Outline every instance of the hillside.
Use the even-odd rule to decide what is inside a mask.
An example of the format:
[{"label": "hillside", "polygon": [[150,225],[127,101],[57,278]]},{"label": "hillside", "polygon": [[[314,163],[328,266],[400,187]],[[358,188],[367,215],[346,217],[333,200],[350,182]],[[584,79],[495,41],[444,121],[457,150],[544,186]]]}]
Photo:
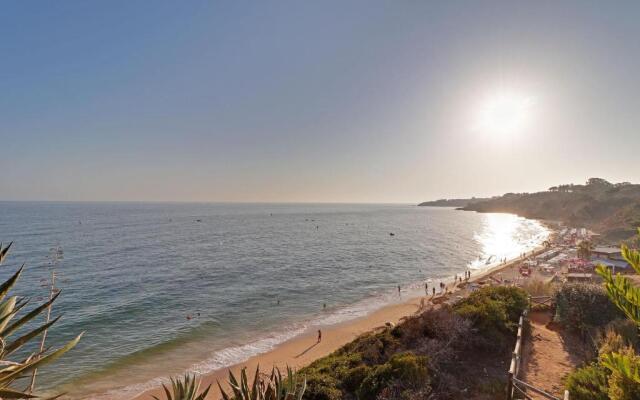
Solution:
[{"label": "hillside", "polygon": [[527,293],[521,289],[512,287],[485,287],[458,301],[451,306],[447,305],[423,310],[407,318],[395,327],[383,328],[363,335],[328,356],[319,359],[299,371],[307,379],[307,388],[303,400],[385,400],[416,399],[485,400],[503,398],[506,381],[506,370],[515,341],[518,319],[528,303]]},{"label": "hillside", "polygon": [[504,212],[513,213],[528,218],[555,220],[574,226],[584,226],[602,234],[603,239],[609,241],[617,241],[632,238],[636,232],[636,228],[640,226],[640,185],[626,182],[614,184],[599,178],[590,178],[585,185],[563,185],[551,187],[548,191],[533,193],[508,193],[504,195],[464,206],[459,209],[468,211],[487,212]]},{"label": "hillside", "polygon": [[418,204],[418,206],[446,207],[465,207],[472,204],[482,201],[489,200],[484,198],[476,198],[474,197],[469,199],[440,199],[433,201],[428,201]]}]

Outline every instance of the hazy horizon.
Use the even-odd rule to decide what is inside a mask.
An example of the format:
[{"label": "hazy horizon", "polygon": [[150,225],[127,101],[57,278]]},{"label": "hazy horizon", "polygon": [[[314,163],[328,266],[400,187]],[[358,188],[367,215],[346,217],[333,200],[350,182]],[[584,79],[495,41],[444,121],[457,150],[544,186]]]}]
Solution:
[{"label": "hazy horizon", "polygon": [[[311,205],[316,204],[356,205],[360,204],[364,205],[368,204],[375,205],[416,205],[423,202],[447,199],[487,198],[501,196],[507,193],[533,193],[547,190],[549,188],[541,188],[533,191],[519,192],[509,191],[501,193],[483,195],[455,196],[445,196],[422,199],[418,199],[415,201],[391,201],[387,202],[373,201],[312,201],[314,200],[300,201],[274,200],[274,201],[218,200],[170,200],[138,199],[117,199],[113,200],[95,199],[73,199],[69,200],[51,199],[0,199],[0,202],[31,202],[36,203],[40,202],[57,203],[156,203],[215,204],[245,204],[249,205],[254,204],[258,205],[281,204],[307,204]],[[559,184],[573,184],[580,185],[586,182],[565,182]],[[620,183],[617,181],[609,181],[612,183]],[[630,183],[635,184],[638,182],[631,182]],[[556,184],[548,186],[558,186]]]},{"label": "hazy horizon", "polygon": [[276,3],[242,4],[231,2],[123,2],[91,3],[76,1],[39,3],[7,2],[0,17],[0,78],[1,200],[346,203],[415,203],[443,198],[487,197],[512,192],[535,192],[563,183],[582,183],[592,176],[614,181],[640,182],[636,151],[640,146],[640,40],[640,2],[618,2],[604,8],[600,2],[575,1],[514,3],[505,1],[428,3],[366,2]]}]

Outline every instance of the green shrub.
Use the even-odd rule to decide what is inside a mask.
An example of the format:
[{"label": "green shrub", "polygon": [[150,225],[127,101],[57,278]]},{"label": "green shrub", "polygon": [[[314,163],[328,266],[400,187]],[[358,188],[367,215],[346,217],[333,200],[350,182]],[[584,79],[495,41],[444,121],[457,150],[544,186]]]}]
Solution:
[{"label": "green shrub", "polygon": [[311,400],[341,400],[343,396],[341,391],[338,387],[340,381],[326,373],[319,373],[316,371],[310,371],[305,369],[303,374],[302,370],[300,375],[304,375],[307,381],[307,386],[304,395],[304,399]]},{"label": "green shrub", "polygon": [[370,374],[372,368],[366,365],[360,365],[347,371],[343,379],[342,384],[345,390],[349,392],[356,392],[362,383],[365,378]]},{"label": "green shrub", "polygon": [[590,328],[599,327],[603,327],[612,321],[616,319],[624,318],[624,315],[618,309],[609,299],[604,289],[598,285],[574,283],[567,283],[562,286],[555,296],[556,310],[556,320],[561,323],[564,327],[582,333],[587,332]]},{"label": "green shrub", "polygon": [[609,400],[607,383],[609,376],[609,372],[603,367],[595,363],[590,364],[590,365],[577,369],[570,373],[566,380],[566,386],[570,393],[570,400]]},{"label": "green shrub", "polygon": [[339,354],[348,353],[360,353],[363,361],[370,365],[383,363],[401,348],[401,342],[398,337],[400,332],[394,329],[395,334],[390,330],[385,330],[380,332],[370,333],[361,336],[354,341],[346,345],[336,352]]},{"label": "green shrub", "polygon": [[511,340],[504,340],[507,336],[511,339],[516,331],[519,318],[528,305],[528,295],[521,289],[510,287],[487,287],[473,293],[467,298],[461,300],[454,305],[454,311],[461,316],[472,321],[474,327],[477,331],[477,338],[482,340],[488,347],[499,348],[511,344]]},{"label": "green shrub", "polygon": [[623,337],[613,329],[607,329],[599,341],[599,347],[598,351],[599,357],[613,352],[618,352],[626,347],[627,343]]},{"label": "green shrub", "polygon": [[[610,333],[608,332],[613,332],[620,335],[625,345],[629,345],[637,351],[640,347],[639,345],[640,339],[638,336],[638,328],[636,324],[632,321],[628,319],[618,319],[609,323],[604,329],[602,336],[601,342]],[[602,347],[602,342],[599,346]]]},{"label": "green shrub", "polygon": [[378,394],[385,388],[389,386],[393,383],[403,385],[406,389],[415,388],[421,388],[428,384],[427,356],[417,356],[408,352],[394,355],[389,361],[372,369],[363,381],[357,392],[358,399],[363,400],[375,400]]},{"label": "green shrub", "polygon": [[340,376],[345,374],[347,370],[359,365],[362,363],[362,357],[360,353],[355,352],[349,353],[338,350],[338,351],[326,357],[317,360],[308,366],[307,368],[322,373],[329,374],[335,376]]},{"label": "green shrub", "polygon": [[[308,366],[300,370],[300,374],[306,376],[307,380],[307,389],[304,398],[311,400],[329,400],[342,398],[342,392],[341,388],[346,386],[345,381],[353,369],[362,365],[362,358],[360,353],[349,353],[341,349],[332,354],[317,360]],[[353,391],[358,387],[357,387],[348,390]]]}]

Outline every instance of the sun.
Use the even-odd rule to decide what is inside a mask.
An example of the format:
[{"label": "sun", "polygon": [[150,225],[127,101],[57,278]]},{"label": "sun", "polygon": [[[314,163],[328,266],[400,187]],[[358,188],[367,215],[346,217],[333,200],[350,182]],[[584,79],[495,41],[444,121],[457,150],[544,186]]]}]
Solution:
[{"label": "sun", "polygon": [[474,129],[488,134],[505,135],[518,133],[524,129],[531,118],[533,103],[533,98],[516,92],[501,91],[486,97],[477,110],[477,114],[475,118]]}]

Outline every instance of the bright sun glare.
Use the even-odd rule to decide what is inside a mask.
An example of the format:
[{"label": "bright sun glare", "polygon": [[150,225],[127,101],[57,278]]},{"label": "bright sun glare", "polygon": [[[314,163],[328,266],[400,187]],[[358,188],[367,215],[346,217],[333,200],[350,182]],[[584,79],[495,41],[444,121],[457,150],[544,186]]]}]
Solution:
[{"label": "bright sun glare", "polygon": [[477,111],[474,126],[475,130],[491,134],[497,134],[501,135],[517,133],[526,127],[527,123],[531,116],[533,102],[533,98],[517,93],[504,91],[487,97]]}]

